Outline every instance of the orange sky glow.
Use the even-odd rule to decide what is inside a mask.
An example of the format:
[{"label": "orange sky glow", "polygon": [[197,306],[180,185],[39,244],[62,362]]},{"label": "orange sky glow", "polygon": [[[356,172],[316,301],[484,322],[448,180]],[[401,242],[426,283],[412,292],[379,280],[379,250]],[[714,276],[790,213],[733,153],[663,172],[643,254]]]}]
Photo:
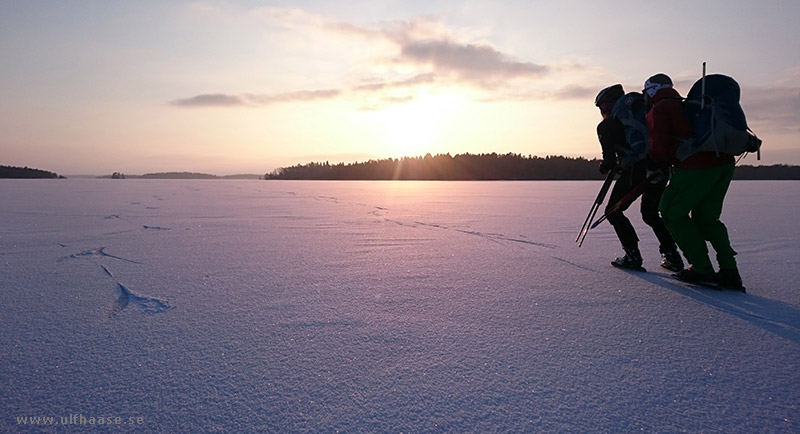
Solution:
[{"label": "orange sky glow", "polygon": [[[335,6],[324,1],[264,2],[244,1],[174,1],[110,2],[92,1],[73,5],[60,2],[7,2],[0,6],[0,93],[0,164],[35,167],[64,174],[143,173],[165,171],[193,171],[217,174],[266,173],[279,167],[316,161],[347,162],[442,153],[507,153],[600,157],[595,131],[599,116],[592,103],[597,90],[619,82],[629,91],[640,90],[644,79],[657,72],[670,74],[683,95],[700,76],[703,60],[712,72],[736,77],[743,89],[743,105],[752,129],[764,140],[763,160],[747,157],[746,164],[800,164],[800,35],[793,17],[800,16],[800,2],[680,1],[644,8],[634,0],[608,2],[570,1],[356,2]],[[759,23],[759,38],[739,29]]]}]

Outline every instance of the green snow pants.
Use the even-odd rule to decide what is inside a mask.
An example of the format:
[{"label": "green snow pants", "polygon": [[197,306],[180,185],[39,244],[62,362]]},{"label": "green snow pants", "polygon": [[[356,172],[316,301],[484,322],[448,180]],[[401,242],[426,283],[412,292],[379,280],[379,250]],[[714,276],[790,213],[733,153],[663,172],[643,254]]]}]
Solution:
[{"label": "green snow pants", "polygon": [[660,201],[659,208],[663,220],[684,255],[695,271],[702,273],[710,273],[714,271],[709,255],[706,241],[710,242],[717,255],[717,261],[720,269],[736,269],[735,252],[731,246],[726,226],[720,220],[724,199],[733,176],[734,163],[720,166],[701,169],[679,169],[675,171]]}]

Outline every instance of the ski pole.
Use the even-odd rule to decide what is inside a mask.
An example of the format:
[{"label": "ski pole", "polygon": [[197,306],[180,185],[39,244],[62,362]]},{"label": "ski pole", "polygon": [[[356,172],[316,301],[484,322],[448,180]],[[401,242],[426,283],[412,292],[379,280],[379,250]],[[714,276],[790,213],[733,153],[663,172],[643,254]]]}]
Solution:
[{"label": "ski pole", "polygon": [[606,195],[615,176],[616,170],[610,170],[597,196],[590,209],[589,213],[586,218],[576,239],[579,244],[578,248],[581,247],[584,240],[589,229],[589,224],[596,214]]},{"label": "ski pole", "polygon": [[648,184],[657,179],[658,177],[663,176],[660,172],[656,172],[645,179],[627,194],[607,210],[607,212],[591,225],[589,229],[593,229],[606,220],[608,216],[627,206],[631,203],[647,188]]},{"label": "ski pole", "polygon": [[706,75],[706,64],[705,60],[702,64],[702,71],[701,92],[701,110],[703,110],[705,105],[705,101]]}]

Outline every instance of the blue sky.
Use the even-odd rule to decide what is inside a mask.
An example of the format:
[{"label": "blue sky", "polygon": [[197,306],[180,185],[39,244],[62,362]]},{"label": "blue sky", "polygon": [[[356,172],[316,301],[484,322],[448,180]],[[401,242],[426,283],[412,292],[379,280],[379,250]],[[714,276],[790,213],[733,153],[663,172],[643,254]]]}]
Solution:
[{"label": "blue sky", "polygon": [[267,172],[277,167],[312,161],[346,162],[431,153],[489,152],[596,157],[600,155],[594,129],[600,117],[591,102],[599,89],[620,82],[629,90],[639,90],[645,78],[660,71],[671,75],[683,95],[700,75],[703,60],[711,73],[730,74],[742,84],[744,108],[752,128],[764,139],[763,164],[800,164],[800,35],[795,20],[800,14],[800,1],[609,1],[406,1],[330,2],[306,1],[166,1],[0,2],[0,131],[0,164],[31,166],[66,174],[139,173],[172,170],[200,171],[218,174]]}]

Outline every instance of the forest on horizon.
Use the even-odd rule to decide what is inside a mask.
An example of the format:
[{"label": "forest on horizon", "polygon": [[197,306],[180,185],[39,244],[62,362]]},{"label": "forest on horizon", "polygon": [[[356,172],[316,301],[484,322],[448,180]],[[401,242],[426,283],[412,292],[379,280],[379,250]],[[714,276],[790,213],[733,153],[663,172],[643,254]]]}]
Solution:
[{"label": "forest on horizon", "polygon": [[[604,178],[598,169],[601,160],[579,157],[549,156],[545,157],[527,156],[512,153],[504,154],[460,154],[453,156],[449,154],[428,155],[417,157],[391,158],[361,162],[332,164],[315,162],[277,169],[262,176],[250,174],[220,176],[203,173],[181,172],[148,173],[143,175],[125,175],[119,172],[97,177],[119,179],[254,179],[277,180],[600,180]],[[794,165],[777,164],[763,166],[737,165],[734,180],[800,180],[800,166]],[[17,167],[0,165],[0,178],[65,178],[57,174],[44,170],[25,167]]]},{"label": "forest on horizon", "polygon": [[[345,164],[341,163],[335,164],[315,162],[278,169],[265,175],[263,179],[304,180],[570,180],[602,180],[605,176],[599,172],[600,159],[587,159],[582,157],[546,156],[548,157],[528,156],[513,153],[503,154],[439,154],[435,156],[392,158]],[[800,180],[800,166],[781,165],[759,166],[738,165],[733,178],[739,180]]]},{"label": "forest on horizon", "polygon": [[0,178],[25,179],[39,179],[46,178],[50,179],[65,178],[55,173],[39,169],[24,167],[19,167],[0,165]]}]

